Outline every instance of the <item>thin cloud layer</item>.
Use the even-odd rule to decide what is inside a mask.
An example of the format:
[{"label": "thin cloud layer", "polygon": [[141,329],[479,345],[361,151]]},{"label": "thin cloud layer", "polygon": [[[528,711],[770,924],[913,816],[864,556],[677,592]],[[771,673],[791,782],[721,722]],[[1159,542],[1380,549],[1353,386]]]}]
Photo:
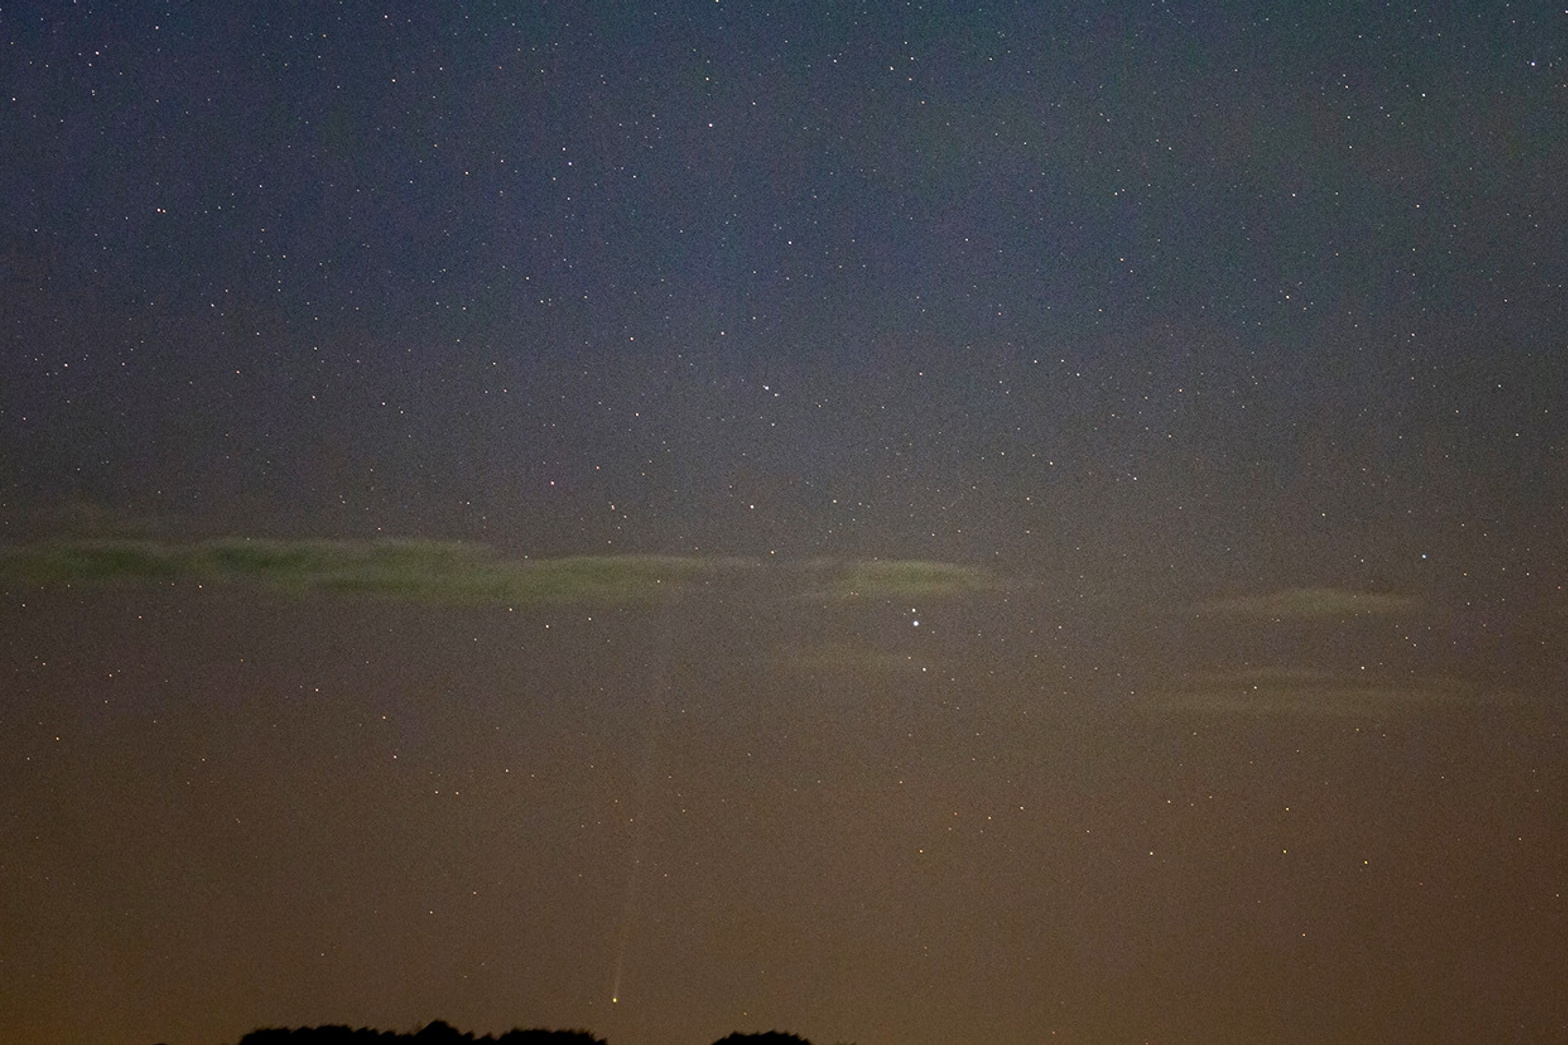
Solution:
[{"label": "thin cloud layer", "polygon": [[740,579],[764,569],[810,597],[838,599],[934,599],[998,590],[1001,580],[975,567],[921,560],[817,561],[796,572],[751,560],[705,556],[621,555],[523,559],[503,557],[483,544],[421,540],[350,541],[231,538],[189,543],[128,539],[51,541],[0,547],[0,583],[64,586],[197,582],[245,584],[296,594],[340,592],[441,603],[544,604],[566,602],[605,604],[659,601],[703,583]]},{"label": "thin cloud layer", "polygon": [[1006,587],[1006,582],[995,574],[976,567],[931,560],[885,560],[876,559],[846,562],[820,561],[812,564],[812,572],[821,575],[816,578],[813,593],[821,597],[846,600],[879,599],[929,600],[996,591]]},{"label": "thin cloud layer", "polygon": [[1422,604],[1414,598],[1391,594],[1366,592],[1324,587],[1303,587],[1261,595],[1231,597],[1204,601],[1193,605],[1192,610],[1200,615],[1279,620],[1305,620],[1406,614],[1419,610]]},{"label": "thin cloud layer", "polygon": [[1382,717],[1424,708],[1464,706],[1495,699],[1471,686],[1448,677],[1390,680],[1289,668],[1261,668],[1242,671],[1196,674],[1183,685],[1146,694],[1147,706],[1157,711],[1328,717]]},{"label": "thin cloud layer", "polygon": [[804,674],[829,676],[843,674],[879,679],[921,676],[931,674],[932,665],[909,654],[883,649],[867,642],[845,641],[831,641],[808,646],[781,646],[757,663],[771,670],[782,670]]},{"label": "thin cloud layer", "polygon": [[727,565],[724,560],[659,556],[579,556],[537,560],[503,558],[484,545],[434,541],[397,541],[269,540],[237,538],[184,544],[123,540],[48,542],[0,549],[0,581],[58,586],[179,582],[183,580],[251,585],[290,593],[339,592],[442,603],[527,604],[561,602],[644,602],[665,598],[684,585],[715,574]]}]

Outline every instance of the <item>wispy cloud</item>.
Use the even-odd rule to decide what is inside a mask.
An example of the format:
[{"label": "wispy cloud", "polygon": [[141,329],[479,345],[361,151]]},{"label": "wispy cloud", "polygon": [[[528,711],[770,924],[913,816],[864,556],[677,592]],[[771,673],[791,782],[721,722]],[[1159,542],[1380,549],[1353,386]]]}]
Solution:
[{"label": "wispy cloud", "polygon": [[0,581],[61,586],[180,582],[245,584],[297,594],[316,592],[354,593],[427,602],[525,604],[560,602],[636,602],[662,599],[684,585],[715,574],[729,565],[725,560],[660,556],[581,556],[534,560],[501,557],[485,545],[435,541],[395,541],[275,540],[234,538],[181,544],[131,540],[62,541],[0,547]]},{"label": "wispy cloud", "polygon": [[868,643],[851,641],[834,641],[806,646],[780,646],[756,663],[769,669],[814,675],[836,675],[843,674],[880,679],[932,674],[932,664],[912,655],[880,648]]},{"label": "wispy cloud", "polygon": [[1164,712],[1200,712],[1257,715],[1296,715],[1330,717],[1380,717],[1424,708],[1471,705],[1483,702],[1507,701],[1507,696],[1482,692],[1475,687],[1447,677],[1386,679],[1285,668],[1262,668],[1240,671],[1196,674],[1179,686],[1146,692],[1147,707]]},{"label": "wispy cloud", "polygon": [[835,599],[891,599],[926,600],[998,591],[1010,586],[1008,581],[984,569],[966,565],[930,560],[891,560],[874,559],[842,562],[822,560],[809,564],[808,569],[813,576],[810,595]]},{"label": "wispy cloud", "polygon": [[483,544],[422,540],[287,540],[238,537],[185,543],[120,538],[48,541],[0,547],[0,583],[78,586],[194,581],[217,584],[245,584],[293,593],[341,592],[442,603],[540,604],[570,602],[605,604],[657,601],[714,582],[739,583],[763,570],[802,597],[846,600],[887,598],[928,600],[998,590],[1004,583],[993,575],[970,566],[925,560],[823,560],[795,566],[766,565],[755,560],[706,556],[622,555],[508,559]]},{"label": "wispy cloud", "polygon": [[1190,609],[1201,615],[1280,620],[1297,620],[1395,615],[1416,612],[1422,607],[1420,601],[1406,596],[1323,587],[1305,587],[1284,590],[1268,594],[1230,597],[1204,601],[1193,605]]}]

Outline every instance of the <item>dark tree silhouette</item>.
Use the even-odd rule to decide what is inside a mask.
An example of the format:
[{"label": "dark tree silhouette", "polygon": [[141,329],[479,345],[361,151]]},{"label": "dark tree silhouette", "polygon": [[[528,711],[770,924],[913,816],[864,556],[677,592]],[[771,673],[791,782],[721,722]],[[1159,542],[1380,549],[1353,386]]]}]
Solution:
[{"label": "dark tree silhouette", "polygon": [[714,1043],[714,1045],[812,1045],[808,1040],[792,1033],[771,1030],[764,1032],[750,1033],[734,1032]]},{"label": "dark tree silhouette", "polygon": [[607,1045],[606,1041],[598,1038],[585,1030],[573,1030],[515,1029],[504,1034],[497,1039],[497,1045]]},{"label": "dark tree silhouette", "polygon": [[318,1027],[293,1029],[281,1028],[265,1028],[252,1031],[241,1039],[239,1045],[382,1045],[393,1042],[414,1040],[412,1036],[364,1028],[354,1029],[344,1025],[323,1025]]},{"label": "dark tree silhouette", "polygon": [[251,1031],[240,1040],[239,1045],[401,1045],[406,1042],[415,1045],[563,1045],[607,1045],[606,1041],[584,1030],[516,1029],[504,1033],[498,1038],[488,1035],[476,1038],[471,1032],[460,1032],[444,1021],[436,1020],[413,1033],[408,1034],[364,1028],[353,1029],[343,1025],[327,1025],[311,1028],[263,1028]]}]

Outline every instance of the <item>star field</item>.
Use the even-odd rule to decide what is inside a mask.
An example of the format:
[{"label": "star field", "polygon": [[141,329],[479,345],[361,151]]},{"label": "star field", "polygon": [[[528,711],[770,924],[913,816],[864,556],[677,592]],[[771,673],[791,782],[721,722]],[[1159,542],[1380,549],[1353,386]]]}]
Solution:
[{"label": "star field", "polygon": [[1568,1035],[1568,707],[1565,703],[1568,439],[1568,12],[1519,5],[1310,9],[1278,4],[769,4],[713,0],[659,4],[25,4],[0,11],[0,759],[0,1023],[30,1042],[223,1043],[264,1025],[587,1027],[618,1045],[700,1045],[735,1030],[789,1029],[821,1042],[1542,1042]]}]

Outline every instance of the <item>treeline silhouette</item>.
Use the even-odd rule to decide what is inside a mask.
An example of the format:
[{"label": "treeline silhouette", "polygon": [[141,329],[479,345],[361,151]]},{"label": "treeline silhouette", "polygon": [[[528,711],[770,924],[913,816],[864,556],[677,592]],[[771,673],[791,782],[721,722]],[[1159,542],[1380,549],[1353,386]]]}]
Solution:
[{"label": "treeline silhouette", "polygon": [[458,1031],[444,1021],[437,1020],[412,1033],[403,1033],[337,1025],[328,1025],[306,1028],[264,1028],[251,1031],[240,1040],[239,1045],[391,1045],[395,1043],[416,1043],[420,1045],[544,1045],[608,1045],[605,1041],[584,1030],[515,1029],[496,1037],[488,1034],[482,1037]]},{"label": "treeline silhouette", "polygon": [[[514,1029],[497,1036],[476,1037],[472,1032],[460,1032],[443,1021],[437,1020],[412,1033],[405,1033],[332,1025],[304,1028],[260,1028],[246,1034],[237,1045],[391,1045],[395,1043],[413,1043],[417,1045],[597,1045],[609,1044],[585,1030]],[[812,1045],[807,1039],[787,1032],[768,1031],[757,1033],[734,1032],[717,1041],[713,1045]]]}]

